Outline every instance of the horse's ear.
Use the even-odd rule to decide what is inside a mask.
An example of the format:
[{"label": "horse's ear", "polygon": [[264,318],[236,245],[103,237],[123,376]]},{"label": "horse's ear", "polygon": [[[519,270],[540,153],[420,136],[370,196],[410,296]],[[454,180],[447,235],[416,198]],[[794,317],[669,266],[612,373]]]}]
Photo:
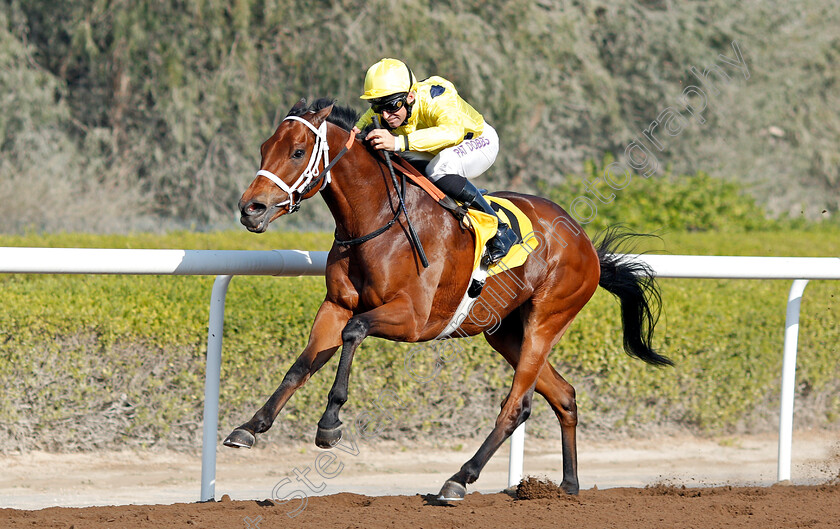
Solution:
[{"label": "horse's ear", "polygon": [[334,107],[334,104],[330,104],[330,105],[318,111],[315,115],[312,120],[312,124],[316,127],[320,126],[323,122],[330,114]]},{"label": "horse's ear", "polygon": [[301,111],[306,105],[306,98],[301,98],[290,110],[286,116],[293,115],[300,115]]}]

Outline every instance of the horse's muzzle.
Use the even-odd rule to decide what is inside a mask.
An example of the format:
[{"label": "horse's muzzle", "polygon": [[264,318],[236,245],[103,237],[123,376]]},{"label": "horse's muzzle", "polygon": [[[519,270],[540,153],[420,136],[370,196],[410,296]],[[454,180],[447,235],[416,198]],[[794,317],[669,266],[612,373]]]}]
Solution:
[{"label": "horse's muzzle", "polygon": [[241,216],[240,221],[249,231],[259,233],[265,232],[271,219],[271,213],[277,208],[269,208],[264,203],[252,200],[244,204],[240,203],[240,210]]}]

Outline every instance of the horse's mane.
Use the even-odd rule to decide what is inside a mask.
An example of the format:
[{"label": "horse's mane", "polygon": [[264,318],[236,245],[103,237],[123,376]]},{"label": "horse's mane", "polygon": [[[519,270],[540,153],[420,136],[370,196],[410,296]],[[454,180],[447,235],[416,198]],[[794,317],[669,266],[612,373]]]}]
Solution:
[{"label": "horse's mane", "polygon": [[354,127],[359,118],[359,114],[354,110],[348,107],[340,106],[335,104],[335,100],[328,98],[319,98],[312,103],[309,107],[302,107],[296,110],[292,110],[289,115],[299,116],[311,112],[316,112],[331,105],[335,105],[326,120],[348,131]]}]

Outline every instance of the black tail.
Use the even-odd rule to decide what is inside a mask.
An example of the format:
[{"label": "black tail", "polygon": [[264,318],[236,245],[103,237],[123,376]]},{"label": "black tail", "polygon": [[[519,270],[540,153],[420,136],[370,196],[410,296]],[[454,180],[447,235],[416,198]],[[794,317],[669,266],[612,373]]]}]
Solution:
[{"label": "black tail", "polygon": [[624,349],[627,353],[653,365],[674,365],[670,359],[655,352],[652,347],[654,329],[659,317],[661,298],[653,272],[647,264],[614,254],[630,239],[639,236],[649,236],[628,231],[620,226],[613,226],[598,235],[596,247],[600,262],[601,274],[599,285],[617,297],[621,304]]}]

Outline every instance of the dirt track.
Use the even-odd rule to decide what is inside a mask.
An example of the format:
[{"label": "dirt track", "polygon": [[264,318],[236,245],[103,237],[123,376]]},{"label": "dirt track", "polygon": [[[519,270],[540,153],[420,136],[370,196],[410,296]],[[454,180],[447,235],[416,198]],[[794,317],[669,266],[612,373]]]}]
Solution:
[{"label": "dirt track", "polygon": [[[171,453],[29,454],[0,456],[0,506],[41,510],[0,509],[0,527],[120,528],[147,527],[213,527],[259,529],[278,527],[608,527],[761,527],[840,527],[840,444],[836,432],[796,433],[794,440],[793,486],[769,486],[775,475],[775,436],[716,439],[673,438],[581,444],[581,495],[575,498],[517,500],[497,492],[505,486],[507,446],[494,458],[473,490],[482,491],[453,506],[436,505],[430,495],[475,449],[467,445],[456,451],[429,446],[409,450],[390,445],[360,445],[356,455],[340,454],[344,470],[332,480],[321,480],[314,471],[309,476],[324,497],[310,493],[304,509],[294,519],[286,515],[304,504],[290,493],[303,485],[292,483],[277,494],[272,489],[286,477],[294,479],[294,469],[314,468],[316,456],[325,452],[306,446],[220,452],[216,497],[223,501],[197,505],[199,469],[197,457]],[[553,442],[530,439],[526,451],[526,473],[560,480],[560,460]],[[137,505],[113,507],[57,508],[53,505],[84,505],[109,503],[176,503],[172,505]],[[291,498],[287,503],[263,501],[273,497]]]},{"label": "dirt track", "polygon": [[0,510],[0,526],[7,528],[109,528],[170,527],[267,529],[280,527],[299,528],[451,528],[572,527],[580,529],[626,528],[762,528],[837,528],[840,517],[840,485],[786,487],[686,489],[662,486],[644,489],[621,488],[583,491],[575,498],[516,500],[504,494],[470,494],[464,501],[446,507],[421,496],[398,496],[370,497],[346,493],[309,499],[306,510],[293,519],[287,516],[288,506],[256,501],[224,501],[207,504],[179,504],[164,506],[91,507],[82,509],[52,508],[39,511]]}]

